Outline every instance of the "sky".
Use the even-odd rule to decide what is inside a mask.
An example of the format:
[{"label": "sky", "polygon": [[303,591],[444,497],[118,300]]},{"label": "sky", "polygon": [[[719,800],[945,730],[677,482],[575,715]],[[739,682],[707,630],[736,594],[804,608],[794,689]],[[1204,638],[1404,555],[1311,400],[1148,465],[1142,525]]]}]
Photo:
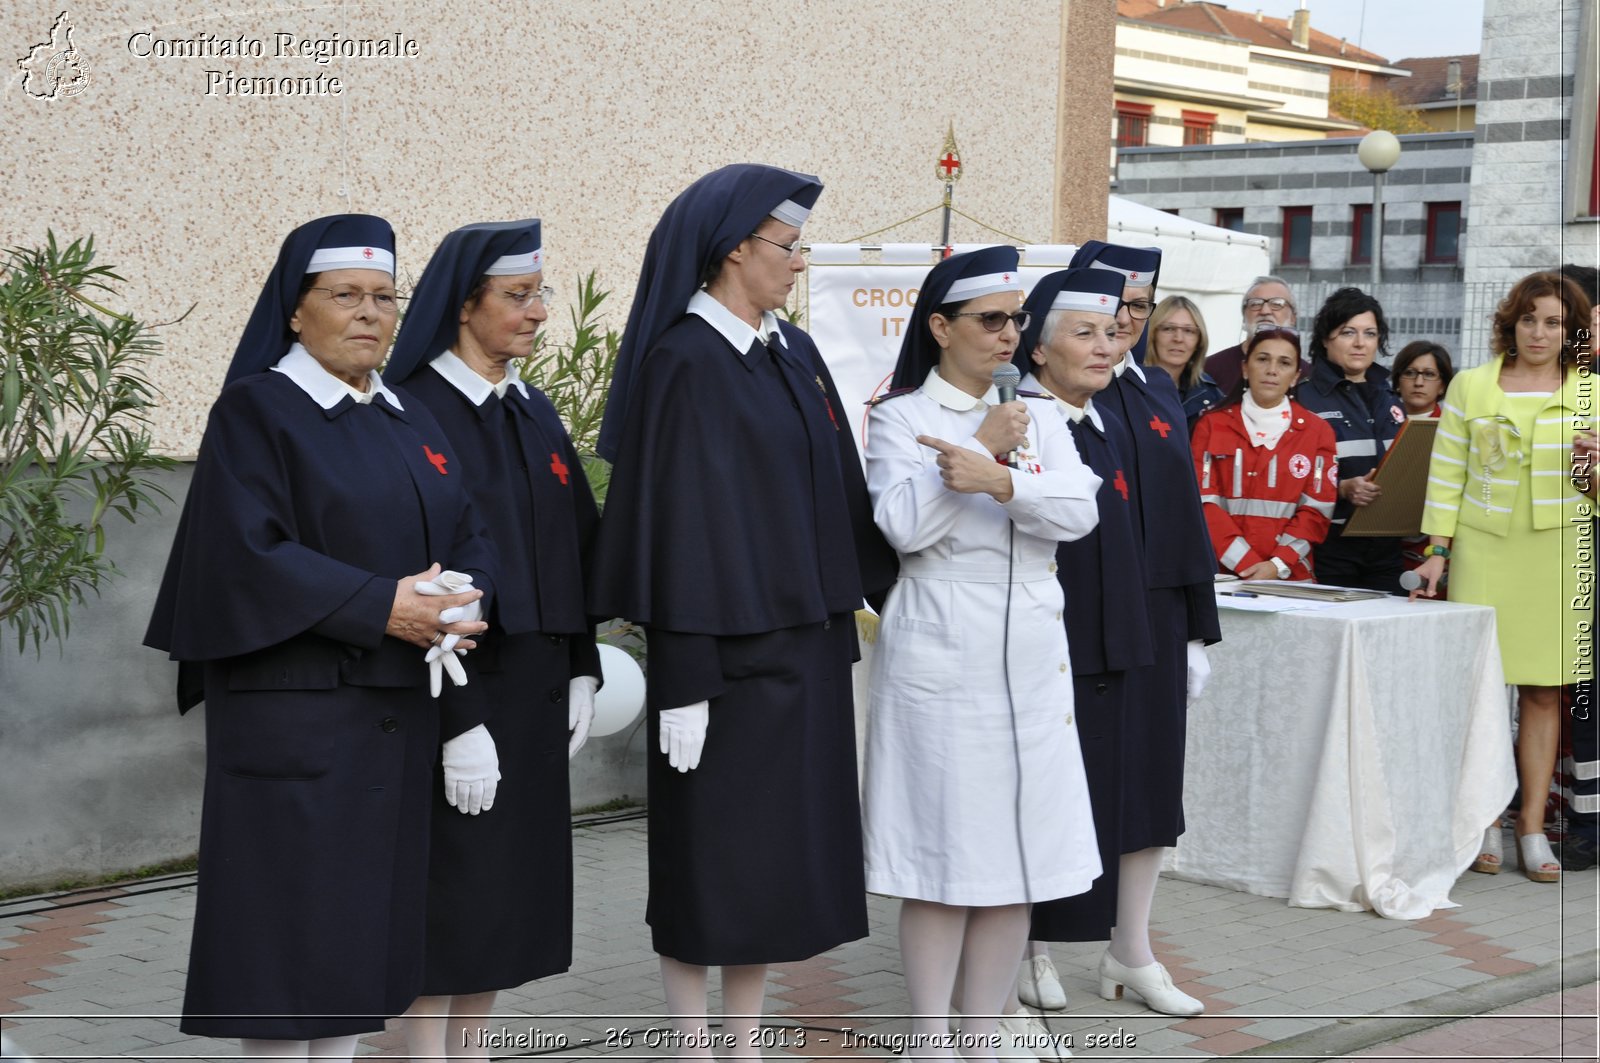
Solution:
[{"label": "sky", "polygon": [[[1314,28],[1393,60],[1417,57],[1474,54],[1480,52],[1483,0],[1306,0]],[[1252,12],[1259,10],[1272,17],[1288,18],[1300,4],[1300,0],[1222,0],[1231,9]]]}]

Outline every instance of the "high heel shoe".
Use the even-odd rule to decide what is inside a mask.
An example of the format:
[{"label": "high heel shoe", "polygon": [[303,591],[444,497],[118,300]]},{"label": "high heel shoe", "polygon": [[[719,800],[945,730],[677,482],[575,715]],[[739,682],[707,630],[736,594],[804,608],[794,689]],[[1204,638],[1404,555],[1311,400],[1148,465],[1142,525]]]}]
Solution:
[{"label": "high heel shoe", "polygon": [[1470,867],[1470,871],[1487,874],[1498,874],[1502,867],[1502,829],[1498,820],[1485,830],[1479,854]]},{"label": "high heel shoe", "polygon": [[1157,962],[1138,968],[1126,968],[1107,951],[1102,955],[1099,967],[1100,994],[1103,999],[1113,1000],[1122,998],[1124,987],[1137,993],[1151,1009],[1165,1014],[1183,1017],[1195,1016],[1204,1013],[1204,1003],[1177,989],[1163,965]]},{"label": "high heel shoe", "polygon": [[1531,881],[1551,883],[1559,882],[1561,875],[1560,864],[1556,859],[1547,837],[1542,831],[1537,833],[1518,836],[1518,866]]}]

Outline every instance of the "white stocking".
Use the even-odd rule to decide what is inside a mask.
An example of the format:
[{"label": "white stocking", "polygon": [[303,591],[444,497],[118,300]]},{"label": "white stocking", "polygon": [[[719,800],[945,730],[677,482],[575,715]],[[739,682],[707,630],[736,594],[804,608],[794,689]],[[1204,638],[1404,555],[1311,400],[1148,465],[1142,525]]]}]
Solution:
[{"label": "white stocking", "polygon": [[960,962],[969,909],[924,901],[907,899],[902,901],[899,924],[900,946],[912,1017],[911,1029],[915,1044],[905,1053],[908,1059],[947,1060],[955,1057],[946,1043],[950,1007],[957,967]]},{"label": "white stocking", "polygon": [[723,1033],[738,1036],[738,1043],[727,1053],[730,1059],[761,1059],[760,1031],[763,1014],[767,965],[728,965],[721,968],[723,1000]]},{"label": "white stocking", "polygon": [[709,1060],[713,1058],[706,1021],[707,1003],[707,967],[685,963],[666,956],[660,956],[660,965],[668,1012],[675,1030],[685,1040],[676,1053],[678,1058]]},{"label": "white stocking", "polygon": [[423,996],[417,998],[402,1016],[401,1026],[403,1030],[411,1063],[428,1063],[447,1059],[446,1032],[452,997],[447,996]]},{"label": "white stocking", "polygon": [[450,997],[450,1011],[446,1036],[446,1044],[450,1059],[488,1060],[488,1044],[478,1036],[480,1032],[488,1028],[496,997],[495,990],[482,993]]},{"label": "white stocking", "polygon": [[[1001,906],[969,908],[961,954],[962,983],[961,994],[964,1004],[963,1031],[977,1039],[985,1039],[996,1033],[999,1014],[1008,997],[1014,995],[1018,964],[1023,953],[1030,921],[1030,907],[1027,903]],[[974,1060],[994,1059],[992,1050],[968,1048],[968,1058]]]},{"label": "white stocking", "polygon": [[1120,856],[1116,923],[1109,949],[1114,959],[1127,968],[1143,967],[1155,962],[1149,939],[1149,922],[1165,848],[1152,847]]}]

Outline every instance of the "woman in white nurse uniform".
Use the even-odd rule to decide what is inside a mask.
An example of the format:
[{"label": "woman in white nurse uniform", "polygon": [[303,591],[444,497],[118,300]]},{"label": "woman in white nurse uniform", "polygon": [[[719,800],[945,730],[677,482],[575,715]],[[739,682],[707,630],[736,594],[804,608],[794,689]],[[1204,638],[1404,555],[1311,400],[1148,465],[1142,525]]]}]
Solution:
[{"label": "woman in white nurse uniform", "polygon": [[892,390],[870,413],[865,462],[876,521],[901,558],[900,579],[886,601],[874,673],[863,792],[868,890],[903,898],[899,935],[914,1021],[910,1058],[951,1058],[946,1022],[959,968],[965,1022],[959,1044],[968,1059],[983,1059],[1024,947],[1031,903],[1085,892],[1101,871],[1073,713],[1073,691],[1055,560],[1057,542],[1079,538],[1095,527],[1099,478],[1083,464],[1062,418],[1040,397],[1000,403],[992,382],[995,368],[1008,366],[1024,324],[1016,249],[998,246],[945,259],[928,274],[900,355]]}]

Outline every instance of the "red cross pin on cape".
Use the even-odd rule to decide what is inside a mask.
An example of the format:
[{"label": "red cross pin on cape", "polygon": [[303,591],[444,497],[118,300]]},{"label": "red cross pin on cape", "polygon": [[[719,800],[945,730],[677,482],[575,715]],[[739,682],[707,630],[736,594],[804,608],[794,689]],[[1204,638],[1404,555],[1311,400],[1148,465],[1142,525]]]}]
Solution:
[{"label": "red cross pin on cape", "polygon": [[568,476],[570,469],[561,459],[557,451],[550,454],[551,462],[549,468],[553,475],[559,478],[560,483],[564,486],[568,484]]},{"label": "red cross pin on cape", "polygon": [[446,466],[448,460],[446,455],[434,452],[427,444],[423,444],[423,448],[428,462],[435,467],[439,474],[444,475],[449,475]]}]

